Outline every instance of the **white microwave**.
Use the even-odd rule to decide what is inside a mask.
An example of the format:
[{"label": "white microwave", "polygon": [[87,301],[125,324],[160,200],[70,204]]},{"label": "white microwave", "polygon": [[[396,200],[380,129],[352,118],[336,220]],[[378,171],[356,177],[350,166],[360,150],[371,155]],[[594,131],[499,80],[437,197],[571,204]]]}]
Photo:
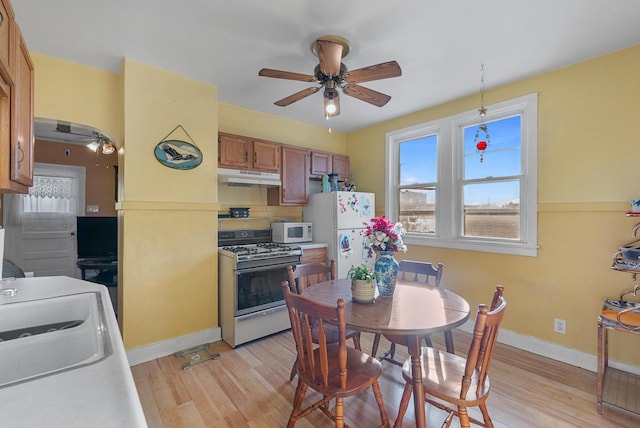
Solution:
[{"label": "white microwave", "polygon": [[272,241],[278,243],[295,243],[308,242],[312,241],[312,223],[304,222],[280,222],[280,223],[271,223],[272,235]]}]

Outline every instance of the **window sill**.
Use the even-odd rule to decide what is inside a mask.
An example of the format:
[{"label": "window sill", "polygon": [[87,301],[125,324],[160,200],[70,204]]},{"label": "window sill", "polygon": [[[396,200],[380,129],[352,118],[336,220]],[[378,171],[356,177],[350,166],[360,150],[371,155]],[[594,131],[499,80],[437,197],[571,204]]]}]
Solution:
[{"label": "window sill", "polygon": [[529,245],[519,242],[501,242],[481,240],[469,238],[462,238],[454,240],[434,237],[424,237],[407,234],[404,239],[406,245],[415,245],[429,247],[447,248],[451,249],[475,251],[522,256],[537,257],[538,253],[538,244]]}]

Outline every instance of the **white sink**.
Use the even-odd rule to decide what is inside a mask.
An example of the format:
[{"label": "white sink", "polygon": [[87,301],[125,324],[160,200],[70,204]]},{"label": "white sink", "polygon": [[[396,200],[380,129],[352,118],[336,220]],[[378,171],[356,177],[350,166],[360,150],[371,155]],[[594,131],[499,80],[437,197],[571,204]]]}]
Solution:
[{"label": "white sink", "polygon": [[4,304],[0,305],[0,388],[13,384],[31,380],[63,371],[75,369],[100,361],[113,353],[100,292],[86,292],[55,297]]}]

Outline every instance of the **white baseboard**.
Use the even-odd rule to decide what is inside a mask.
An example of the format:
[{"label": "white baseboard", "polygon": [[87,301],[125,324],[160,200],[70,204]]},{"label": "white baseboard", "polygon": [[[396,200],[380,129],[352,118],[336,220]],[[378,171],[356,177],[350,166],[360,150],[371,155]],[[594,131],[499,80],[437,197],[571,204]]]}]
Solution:
[{"label": "white baseboard", "polygon": [[213,328],[151,344],[131,349],[126,351],[127,356],[130,366],[139,364],[172,354],[179,351],[201,345],[207,343],[216,342],[222,340],[220,327]]},{"label": "white baseboard", "polygon": [[[498,342],[529,352],[556,360],[594,372],[597,372],[597,356],[574,349],[565,347],[556,343],[546,341],[532,336],[528,336],[517,333],[501,328],[499,332]],[[640,375],[640,366],[636,366],[609,360],[609,366],[620,370],[638,375]],[[462,326],[459,329],[468,333],[472,333],[474,324],[474,320],[469,320]]]},{"label": "white baseboard", "polygon": [[[520,334],[501,328],[498,342],[523,350],[595,372],[597,371],[596,355],[587,353],[530,336]],[[127,351],[127,355],[130,366],[138,364],[172,354],[179,351],[206,343],[221,341],[221,328],[217,327],[136,348]],[[640,366],[631,365],[610,360],[608,366],[627,372],[640,375]],[[468,333],[472,333],[474,321],[470,320],[458,329]]]}]

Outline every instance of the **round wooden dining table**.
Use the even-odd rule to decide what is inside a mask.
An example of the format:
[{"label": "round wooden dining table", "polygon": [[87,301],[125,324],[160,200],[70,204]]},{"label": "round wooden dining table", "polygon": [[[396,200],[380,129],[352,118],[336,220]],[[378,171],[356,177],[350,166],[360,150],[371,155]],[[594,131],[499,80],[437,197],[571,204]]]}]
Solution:
[{"label": "round wooden dining table", "polygon": [[412,364],[413,391],[416,425],[420,428],[426,428],[425,408],[423,401],[422,371],[420,361],[422,336],[451,329],[461,325],[469,318],[470,310],[468,302],[457,294],[447,289],[410,282],[398,281],[393,297],[377,296],[374,302],[366,304],[353,302],[351,298],[351,279],[338,279],[319,283],[304,290],[302,295],[314,301],[334,306],[341,297],[345,302],[346,327],[361,331],[406,337]]}]

